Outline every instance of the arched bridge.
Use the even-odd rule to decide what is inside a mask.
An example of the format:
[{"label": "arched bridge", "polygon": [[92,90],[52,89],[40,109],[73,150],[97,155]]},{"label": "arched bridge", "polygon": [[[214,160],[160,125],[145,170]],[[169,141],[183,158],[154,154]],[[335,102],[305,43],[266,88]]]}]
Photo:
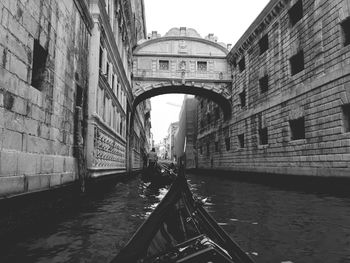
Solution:
[{"label": "arched bridge", "polygon": [[216,42],[214,36],[210,34],[206,38],[202,38],[195,30],[187,28],[172,28],[165,36],[161,37],[154,31],[150,39],[141,41],[134,50],[133,73],[133,81],[134,109],[141,101],[154,96],[170,93],[181,93],[197,95],[214,101],[222,108],[225,118],[229,117],[231,113],[231,102],[230,104],[232,79],[231,78],[231,70],[226,58],[228,51],[224,45]]}]

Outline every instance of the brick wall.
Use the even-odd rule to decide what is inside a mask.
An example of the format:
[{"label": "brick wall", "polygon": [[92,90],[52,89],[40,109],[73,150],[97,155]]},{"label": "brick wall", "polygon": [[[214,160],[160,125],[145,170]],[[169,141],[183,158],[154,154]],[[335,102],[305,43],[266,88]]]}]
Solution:
[{"label": "brick wall", "polygon": [[[278,1],[272,0],[227,56],[233,66],[232,119],[226,123],[221,121],[216,125],[204,121],[204,125],[199,136],[199,144],[203,149],[203,154],[199,154],[199,166],[208,168],[272,173],[325,176],[350,176],[350,148],[349,117],[346,112],[346,105],[350,103],[350,45],[344,45],[346,34],[341,24],[350,16],[350,6],[347,0],[324,1],[302,0],[302,18],[293,25],[290,21],[290,9],[301,2],[295,1]],[[303,68],[300,72],[292,74],[291,58],[302,50],[304,58]],[[293,138],[293,121],[303,119],[304,129],[298,128],[302,135],[298,139]],[[267,34],[268,36],[268,49],[262,53],[258,42]],[[264,76],[268,76],[268,89],[262,91],[260,81]],[[263,128],[267,129],[267,143],[262,143],[260,133]],[[199,106],[199,126],[206,113]],[[238,136],[244,133],[244,147],[240,144]],[[225,140],[229,136],[230,149],[226,149]],[[240,68],[244,57],[245,69]],[[246,105],[242,106],[242,97],[245,98]],[[219,150],[215,150],[215,142],[218,142]],[[209,143],[209,154],[207,154],[207,143]],[[205,100],[203,108],[207,107]]]},{"label": "brick wall", "polygon": [[[17,194],[45,189],[76,180],[76,162],[73,156],[73,143],[76,86],[79,85],[84,90],[87,86],[87,65],[89,33],[88,28],[79,13],[75,1],[45,1],[33,0],[25,1],[13,0],[9,1],[1,0],[0,5],[0,136],[0,196]],[[47,55],[46,59],[41,59],[44,66],[38,75],[41,79],[40,84],[34,84],[36,62]]]}]

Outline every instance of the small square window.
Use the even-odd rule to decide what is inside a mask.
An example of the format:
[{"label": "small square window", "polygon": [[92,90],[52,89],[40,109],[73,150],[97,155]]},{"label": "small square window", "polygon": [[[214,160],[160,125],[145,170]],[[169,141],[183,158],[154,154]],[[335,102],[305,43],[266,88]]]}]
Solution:
[{"label": "small square window", "polygon": [[242,108],[246,106],[246,94],[245,90],[243,91],[239,94],[239,95],[241,107]]},{"label": "small square window", "polygon": [[83,90],[81,86],[77,85],[76,88],[76,106],[81,107],[83,106]]},{"label": "small square window", "polygon": [[303,15],[303,7],[302,0],[300,0],[296,3],[289,9],[288,14],[291,26],[294,26],[298,21],[302,19]]},{"label": "small square window", "polygon": [[346,18],[342,23],[341,21],[341,25],[343,33],[344,42],[344,46],[346,46],[350,44],[350,17]]},{"label": "small square window", "polygon": [[207,71],[207,62],[205,61],[198,61],[197,64],[197,70],[200,71]]},{"label": "small square window", "polygon": [[267,145],[268,143],[268,134],[267,127],[263,128],[260,128],[259,131],[259,144],[262,145]]},{"label": "small square window", "polygon": [[265,76],[259,79],[259,84],[261,94],[262,93],[264,93],[268,91],[268,75],[265,75]]},{"label": "small square window", "polygon": [[219,144],[217,140],[215,143],[215,152],[218,152],[219,150]]},{"label": "small square window", "polygon": [[291,74],[292,76],[304,70],[304,54],[302,50],[295,55],[290,58]]},{"label": "small square window", "polygon": [[230,138],[228,137],[224,139],[226,140],[225,141],[226,151],[229,151],[230,149]]},{"label": "small square window", "polygon": [[99,68],[101,72],[102,70],[103,56],[103,50],[102,46],[100,46],[99,53]]},{"label": "small square window", "polygon": [[33,59],[32,74],[31,85],[35,88],[41,91],[43,88],[43,86],[45,78],[46,63],[48,54],[47,50],[46,50],[40,45],[39,40],[34,39],[34,42]]},{"label": "small square window", "polygon": [[108,80],[109,73],[109,70],[110,66],[108,62],[107,61],[106,68],[106,74],[105,75]]},{"label": "small square window", "polygon": [[239,146],[240,148],[244,148],[245,146],[244,137],[244,133],[241,134],[240,134],[236,137],[238,137]]},{"label": "small square window", "polygon": [[238,63],[240,73],[241,72],[243,72],[244,71],[246,66],[245,63],[245,57],[243,57]]},{"label": "small square window", "polygon": [[269,47],[268,34],[265,34],[259,41],[259,43],[260,55],[264,53],[266,51],[267,51]]},{"label": "small square window", "polygon": [[346,132],[350,132],[350,104],[347,104],[342,106],[343,118],[344,131]]},{"label": "small square window", "polygon": [[291,140],[305,139],[305,122],[304,117],[302,117],[294,120],[290,120],[289,122],[291,133]]},{"label": "small square window", "polygon": [[167,60],[159,60],[159,69],[162,70],[169,70],[169,61]]}]

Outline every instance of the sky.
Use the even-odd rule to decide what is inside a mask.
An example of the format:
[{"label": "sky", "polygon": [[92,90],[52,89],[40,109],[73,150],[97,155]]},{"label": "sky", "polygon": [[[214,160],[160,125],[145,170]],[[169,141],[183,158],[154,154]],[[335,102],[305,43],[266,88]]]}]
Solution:
[{"label": "sky", "polygon": [[[211,33],[218,37],[218,42],[222,42],[234,45],[244,33],[267,4],[270,0],[171,0],[144,0],[145,4],[146,23],[147,32],[158,31],[162,36],[173,27],[183,27],[194,28],[203,38]],[[171,122],[178,121],[181,105],[184,95],[182,94],[168,94],[151,98],[152,111],[151,112],[152,131],[154,138],[156,144],[165,137],[169,126]]]}]

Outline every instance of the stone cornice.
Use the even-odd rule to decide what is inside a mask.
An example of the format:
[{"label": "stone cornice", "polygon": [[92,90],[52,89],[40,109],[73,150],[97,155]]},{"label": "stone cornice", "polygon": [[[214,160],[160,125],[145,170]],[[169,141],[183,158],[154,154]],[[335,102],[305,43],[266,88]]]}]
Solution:
[{"label": "stone cornice", "polygon": [[232,84],[232,80],[230,79],[224,80],[216,79],[218,80],[210,79],[198,79],[184,78],[186,79],[178,78],[174,78],[168,79],[170,78],[151,77],[138,77],[137,76],[133,77],[134,82],[135,81],[144,81],[161,82],[176,82],[181,83],[185,81],[187,84],[187,82],[204,83],[216,83],[218,84],[223,83],[228,84]]},{"label": "stone cornice", "polygon": [[152,44],[165,41],[182,40],[190,41],[199,42],[210,45],[219,49],[225,53],[227,55],[229,52],[226,48],[217,43],[206,39],[193,37],[181,36],[172,36],[170,37],[161,37],[148,40],[147,40],[134,48],[134,53],[136,54],[138,51],[139,50],[144,47]]},{"label": "stone cornice", "polygon": [[268,4],[259,15],[245,32],[241,38],[236,43],[227,56],[228,61],[234,65],[235,61],[243,55],[245,51],[249,49],[251,45],[256,39],[271,23],[281,12],[285,7],[290,0],[271,0]]},{"label": "stone cornice", "polygon": [[85,25],[86,25],[87,29],[91,36],[91,31],[93,27],[93,20],[90,14],[90,13],[89,9],[85,0],[74,0],[74,3],[80,14]]},{"label": "stone cornice", "polygon": [[139,57],[168,57],[185,58],[191,58],[196,59],[200,58],[211,59],[226,59],[226,56],[213,56],[195,55],[175,54],[168,54],[152,53],[149,53],[145,54],[134,54],[133,56],[134,58]]}]

